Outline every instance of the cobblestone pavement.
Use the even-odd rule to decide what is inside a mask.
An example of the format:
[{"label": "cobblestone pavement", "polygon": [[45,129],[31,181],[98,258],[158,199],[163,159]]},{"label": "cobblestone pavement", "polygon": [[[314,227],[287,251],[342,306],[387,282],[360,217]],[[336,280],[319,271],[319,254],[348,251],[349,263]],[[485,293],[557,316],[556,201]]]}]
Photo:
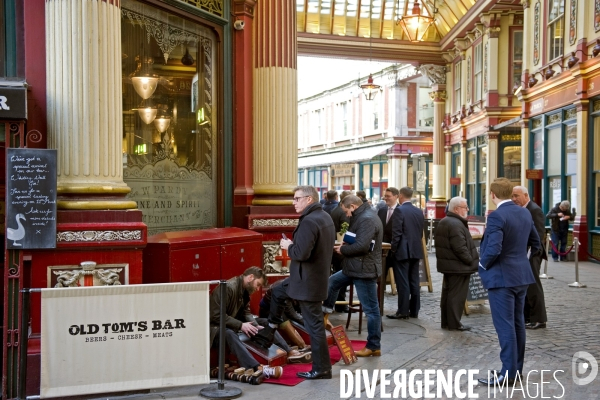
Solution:
[{"label": "cobblestone pavement", "polygon": [[[423,287],[421,293],[421,310],[418,319],[398,320],[384,319],[384,331],[382,335],[382,357],[361,359],[355,364],[346,366],[341,362],[334,366],[334,380],[305,381],[294,387],[265,384],[257,386],[227,382],[227,385],[238,386],[243,390],[242,398],[247,399],[338,399],[342,389],[341,375],[349,371],[353,373],[357,370],[367,371],[371,379],[375,370],[405,371],[433,369],[443,371],[465,369],[480,370],[474,378],[485,377],[488,370],[500,369],[499,348],[488,304],[471,306],[469,316],[463,316],[462,323],[473,328],[468,332],[451,332],[440,329],[439,301],[441,289],[441,274],[436,273],[434,253],[429,255],[434,292],[430,293]],[[548,263],[548,274],[555,278],[543,281],[549,320],[547,329],[527,330],[527,343],[523,381],[510,388],[495,392],[481,385],[473,387],[473,396],[462,397],[453,390],[454,396],[446,396],[443,391],[437,396],[437,387],[432,385],[430,391],[437,399],[472,398],[489,399],[528,399],[557,398],[571,400],[600,399],[600,376],[586,386],[575,385],[572,376],[572,358],[576,352],[586,351],[600,361],[600,264],[580,263],[580,282],[586,284],[587,288],[572,288],[567,285],[575,281],[574,262]],[[196,399],[202,386],[169,389],[125,396],[87,398],[120,399]],[[368,397],[363,383],[359,392],[353,391],[350,398],[386,398],[376,378],[377,387]],[[357,318],[354,317],[348,333],[351,339],[366,339],[366,318],[361,336],[357,332]],[[385,315],[396,311],[397,297],[386,293],[384,304]],[[404,397],[400,391],[399,398],[422,399],[426,393],[407,393]],[[460,390],[467,394],[467,380],[464,375],[460,380]],[[345,324],[345,315],[333,315],[332,321]],[[393,380],[386,393],[392,392],[395,386]]]}]

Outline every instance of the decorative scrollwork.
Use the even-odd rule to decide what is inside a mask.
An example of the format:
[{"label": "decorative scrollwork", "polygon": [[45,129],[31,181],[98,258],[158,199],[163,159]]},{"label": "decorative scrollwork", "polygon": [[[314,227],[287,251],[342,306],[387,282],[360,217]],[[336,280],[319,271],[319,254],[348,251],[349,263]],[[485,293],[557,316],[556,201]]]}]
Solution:
[{"label": "decorative scrollwork", "polygon": [[31,147],[31,144],[38,143],[42,142],[43,135],[37,130],[29,130],[26,135],[26,139],[27,147]]},{"label": "decorative scrollwork", "polygon": [[186,3],[190,4],[198,8],[202,9],[219,16],[223,17],[223,0],[180,0]]},{"label": "decorative scrollwork", "polygon": [[446,84],[446,68],[443,66],[431,64],[426,64],[418,67],[418,71],[423,75],[429,79],[433,84]]},{"label": "decorative scrollwork", "polygon": [[298,222],[298,219],[287,219],[252,219],[252,227],[280,227],[297,226]]},{"label": "decorative scrollwork", "polygon": [[119,279],[119,273],[124,269],[120,268],[116,268],[114,269],[101,269],[87,270],[83,269],[79,270],[65,270],[53,271],[53,274],[57,275],[57,282],[54,288],[69,287],[76,287],[80,286],[80,279],[85,276],[94,276],[101,284],[101,286],[113,286],[122,285]]},{"label": "decorative scrollwork", "polygon": [[57,242],[86,242],[99,241],[97,242],[106,241],[122,241],[141,240],[142,236],[142,230],[136,230],[132,231],[128,230],[122,231],[78,231],[74,232],[66,231],[57,233]]}]

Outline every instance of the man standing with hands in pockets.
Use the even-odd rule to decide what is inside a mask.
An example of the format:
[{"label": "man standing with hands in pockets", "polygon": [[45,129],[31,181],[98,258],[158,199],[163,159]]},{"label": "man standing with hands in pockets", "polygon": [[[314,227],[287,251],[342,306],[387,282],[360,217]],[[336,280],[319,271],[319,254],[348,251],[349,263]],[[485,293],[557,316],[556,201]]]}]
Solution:
[{"label": "man standing with hands in pockets", "polygon": [[331,362],[327,342],[323,315],[321,304],[327,297],[331,262],[336,235],[333,222],[329,214],[324,211],[319,199],[316,189],[312,186],[299,186],[294,189],[293,203],[297,213],[301,215],[297,226],[293,233],[293,241],[284,237],[280,242],[281,248],[286,249],[291,260],[290,271],[290,276],[284,280],[281,285],[273,288],[271,306],[268,320],[270,328],[275,328],[284,321],[282,317],[285,307],[285,300],[290,298],[298,301],[304,320],[304,326],[309,333],[313,364],[311,372],[298,372],[297,376],[307,379],[332,379]]},{"label": "man standing with hands in pockets", "polygon": [[483,285],[487,289],[493,322],[498,336],[502,368],[499,373],[495,371],[479,381],[489,386],[511,384],[518,374],[522,374],[524,361],[526,338],[524,315],[524,304],[528,286],[535,282],[528,258],[528,246],[531,246],[531,254],[535,254],[541,247],[539,238],[529,211],[511,201],[513,184],[507,178],[497,178],[490,186],[490,196],[497,209],[489,214],[485,233],[480,248],[479,272]]}]

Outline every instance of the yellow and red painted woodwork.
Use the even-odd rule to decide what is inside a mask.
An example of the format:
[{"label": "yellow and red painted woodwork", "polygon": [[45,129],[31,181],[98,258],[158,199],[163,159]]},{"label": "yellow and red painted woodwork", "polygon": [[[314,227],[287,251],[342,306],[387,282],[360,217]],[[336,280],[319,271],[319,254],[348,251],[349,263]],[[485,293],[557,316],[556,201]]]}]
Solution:
[{"label": "yellow and red painted woodwork", "polygon": [[[130,284],[142,284],[142,252],[146,244],[147,232],[146,225],[142,222],[142,213],[138,210],[66,211],[60,209],[57,213],[57,244],[56,249],[29,250],[25,252],[24,258],[29,267],[24,270],[29,272],[23,277],[25,286],[32,288],[47,288],[49,284],[47,279],[49,266],[77,265],[85,261],[93,261],[99,264],[128,264],[128,280]],[[28,343],[27,394],[39,393],[39,367],[41,320],[41,297],[35,293],[31,298],[30,316],[31,320],[31,332]],[[121,239],[124,237],[132,239]]]}]

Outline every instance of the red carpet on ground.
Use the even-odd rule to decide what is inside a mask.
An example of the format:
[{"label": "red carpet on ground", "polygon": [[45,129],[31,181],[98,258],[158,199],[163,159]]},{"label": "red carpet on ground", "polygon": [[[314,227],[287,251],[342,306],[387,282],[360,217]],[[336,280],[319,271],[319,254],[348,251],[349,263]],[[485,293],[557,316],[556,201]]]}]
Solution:
[{"label": "red carpet on ground", "polygon": [[[278,379],[268,379],[264,380],[264,383],[278,384],[288,386],[294,386],[305,380],[304,378],[300,378],[296,376],[296,372],[307,372],[311,370],[313,364],[290,364],[283,366],[283,375]],[[338,347],[335,345],[329,348],[332,365],[336,363],[342,358]],[[359,340],[351,341],[354,351],[360,350],[365,347],[367,341]]]}]

